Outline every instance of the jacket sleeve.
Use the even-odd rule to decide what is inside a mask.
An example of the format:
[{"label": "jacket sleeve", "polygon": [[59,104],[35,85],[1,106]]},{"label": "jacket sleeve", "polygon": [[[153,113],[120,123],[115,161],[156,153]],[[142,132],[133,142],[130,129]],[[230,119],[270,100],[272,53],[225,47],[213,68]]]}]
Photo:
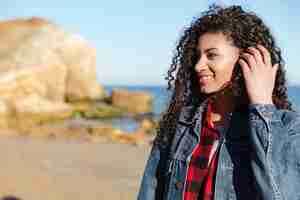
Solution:
[{"label": "jacket sleeve", "polygon": [[[292,148],[300,145],[300,137],[297,137],[297,143],[291,141],[296,139],[289,136],[295,132],[300,135],[300,118],[298,117],[296,112],[289,111],[288,113],[278,109],[273,105],[269,104],[249,104],[249,121],[250,141],[252,146],[251,157],[251,165],[255,179],[256,185],[262,199],[265,200],[286,200],[290,194],[291,188],[295,187],[300,181],[291,176],[286,176],[283,170],[290,169],[292,175],[294,169],[291,163],[292,163],[296,156],[299,160],[300,150],[295,155],[295,149]],[[288,144],[291,147],[288,149]]]},{"label": "jacket sleeve", "polygon": [[155,143],[154,143],[152,147],[145,167],[143,176],[141,182],[138,194],[138,200],[158,200],[163,199],[164,190],[166,179],[165,173],[167,164],[168,153],[168,149],[166,148],[161,148],[161,146]]}]

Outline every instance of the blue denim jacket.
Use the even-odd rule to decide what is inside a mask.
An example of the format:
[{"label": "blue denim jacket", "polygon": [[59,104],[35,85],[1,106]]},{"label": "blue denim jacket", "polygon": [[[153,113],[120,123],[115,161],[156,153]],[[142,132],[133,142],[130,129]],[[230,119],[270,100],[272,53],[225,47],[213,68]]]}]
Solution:
[{"label": "blue denim jacket", "polygon": [[[300,200],[300,115],[292,111],[276,109],[275,105],[251,104],[247,112],[232,112],[229,127],[225,127],[221,132],[221,138],[215,184],[214,200],[251,200],[255,199],[272,200]],[[158,145],[153,145],[143,175],[138,195],[138,200],[152,200],[156,199],[173,200],[179,200],[183,198],[187,169],[192,152],[199,140],[198,134],[201,129],[201,121],[204,105],[201,105],[194,116],[196,118],[195,123],[188,119],[189,113],[189,108],[184,108],[179,118],[175,134],[172,143],[169,156],[166,156],[166,150]]]}]

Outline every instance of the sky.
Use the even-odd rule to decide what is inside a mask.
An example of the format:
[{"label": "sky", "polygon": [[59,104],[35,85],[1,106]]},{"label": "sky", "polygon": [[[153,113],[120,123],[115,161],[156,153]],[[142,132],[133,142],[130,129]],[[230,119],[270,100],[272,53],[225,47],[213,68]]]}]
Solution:
[{"label": "sky", "polygon": [[274,0],[270,1],[248,0],[166,0],[131,0],[123,1],[112,0],[108,1],[100,0],[71,1],[67,0],[2,0],[0,8],[0,20],[6,20],[15,18],[36,16],[45,18],[61,26],[67,31],[82,35],[97,51],[97,78],[101,84],[108,85],[162,85],[167,83],[164,78],[168,70],[177,41],[183,30],[196,17],[213,3],[218,3],[224,5],[231,5],[236,4],[241,5],[246,9],[256,12],[269,26],[283,52],[283,56],[286,63],[287,78],[290,85],[300,84],[300,66],[298,60],[300,53],[300,42],[299,38],[300,28],[299,24],[300,16],[299,8],[300,2],[293,0]]}]

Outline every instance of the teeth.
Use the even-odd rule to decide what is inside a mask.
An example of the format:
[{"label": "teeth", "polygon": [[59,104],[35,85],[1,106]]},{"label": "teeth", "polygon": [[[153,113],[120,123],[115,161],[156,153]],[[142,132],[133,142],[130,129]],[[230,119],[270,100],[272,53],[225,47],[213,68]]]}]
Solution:
[{"label": "teeth", "polygon": [[203,80],[207,80],[213,78],[210,76],[202,76],[201,79]]}]

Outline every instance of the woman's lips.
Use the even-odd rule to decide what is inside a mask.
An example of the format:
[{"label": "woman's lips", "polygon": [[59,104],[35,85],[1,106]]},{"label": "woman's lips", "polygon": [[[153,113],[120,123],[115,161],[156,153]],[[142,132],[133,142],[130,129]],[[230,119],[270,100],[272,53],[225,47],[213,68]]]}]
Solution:
[{"label": "woman's lips", "polygon": [[198,79],[201,84],[204,84],[208,82],[213,79],[213,76],[209,75],[205,75],[203,76],[199,76]]}]

